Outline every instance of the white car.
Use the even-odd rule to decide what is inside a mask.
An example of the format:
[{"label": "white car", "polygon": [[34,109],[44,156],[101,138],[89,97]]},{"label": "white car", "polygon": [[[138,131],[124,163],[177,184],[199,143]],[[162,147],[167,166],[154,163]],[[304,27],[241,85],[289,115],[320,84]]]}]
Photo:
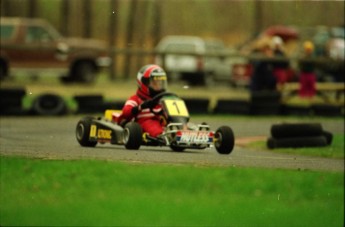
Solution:
[{"label": "white car", "polygon": [[156,56],[156,64],[161,65],[167,72],[170,80],[174,81],[179,79],[186,80],[192,84],[205,84],[203,85],[211,84],[215,81],[226,81],[230,82],[231,70],[231,66],[227,61],[225,55],[227,51],[222,41],[214,39],[210,40],[206,40],[195,36],[167,36],[160,41],[155,50],[160,54]]}]

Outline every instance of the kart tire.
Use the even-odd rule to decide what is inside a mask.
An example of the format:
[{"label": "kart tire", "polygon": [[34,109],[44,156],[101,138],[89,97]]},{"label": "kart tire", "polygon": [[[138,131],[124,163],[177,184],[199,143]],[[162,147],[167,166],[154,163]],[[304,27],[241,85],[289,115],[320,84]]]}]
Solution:
[{"label": "kart tire", "polygon": [[174,145],[170,145],[171,150],[175,151],[176,152],[182,152],[186,149],[185,148]]},{"label": "kart tire", "polygon": [[130,122],[126,124],[124,128],[124,142],[126,149],[133,150],[137,150],[139,149],[141,144],[142,144],[142,130],[141,126],[137,123],[133,122]]},{"label": "kart tire", "polygon": [[325,136],[317,136],[313,137],[303,137],[283,138],[278,139],[272,138],[272,137],[267,140],[267,146],[269,149],[280,148],[293,148],[312,147],[323,147],[327,145],[327,140]]},{"label": "kart tire", "polygon": [[234,134],[231,128],[227,126],[221,126],[221,127],[217,129],[214,136],[216,140],[214,144],[216,149],[218,153],[223,154],[230,154],[232,151],[234,147]]},{"label": "kart tire", "polygon": [[272,125],[271,129],[271,133],[272,137],[277,139],[281,138],[300,137],[305,137],[318,136],[322,135],[323,130],[321,124],[317,123],[288,123],[286,124],[280,124]]},{"label": "kart tire", "polygon": [[86,147],[94,147],[97,145],[97,141],[90,141],[89,138],[91,125],[94,118],[92,117],[84,117],[77,123],[76,130],[76,138],[80,145]]}]

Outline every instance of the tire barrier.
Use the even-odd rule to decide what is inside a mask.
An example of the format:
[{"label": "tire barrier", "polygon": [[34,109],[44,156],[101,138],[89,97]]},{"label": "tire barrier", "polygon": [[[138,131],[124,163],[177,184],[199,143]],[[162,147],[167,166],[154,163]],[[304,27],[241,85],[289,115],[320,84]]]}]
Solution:
[{"label": "tire barrier", "polygon": [[100,113],[104,111],[104,105],[103,96],[101,95],[77,95],[73,97],[76,102],[77,102],[78,106],[77,113],[85,113],[89,114],[96,113]]},{"label": "tire barrier", "polygon": [[107,109],[121,110],[123,107],[126,101],[124,100],[120,101],[120,100],[118,101],[108,101],[103,103],[103,111],[105,111]]},{"label": "tire barrier", "polygon": [[286,124],[276,124],[271,126],[271,135],[275,138],[279,139],[280,138],[296,137],[311,136],[321,136],[323,131],[322,128],[321,124],[317,123],[290,123]]},{"label": "tire barrier", "polygon": [[286,138],[282,138],[278,139],[272,138],[272,137],[267,140],[267,147],[271,149],[278,148],[293,148],[312,147],[323,147],[327,145],[326,137],[322,136],[317,136],[315,137],[306,137]]},{"label": "tire barrier", "polygon": [[266,144],[268,148],[272,149],[277,148],[289,148],[312,147],[321,147],[329,145],[332,143],[333,136],[332,133],[323,130],[321,124],[317,123],[289,123],[287,124],[276,124],[271,126],[271,137],[268,139]]},{"label": "tire barrier", "polygon": [[311,109],[314,115],[321,116],[339,116],[343,115],[343,110],[341,109],[345,107],[336,106],[332,105],[325,105],[315,104],[311,106]]},{"label": "tire barrier", "polygon": [[190,114],[208,114],[209,112],[209,106],[210,100],[205,98],[206,99],[190,98],[182,98],[184,101],[187,107]]},{"label": "tire barrier", "polygon": [[250,102],[251,106],[250,107],[250,113],[253,115],[279,115],[281,112],[281,93],[276,91],[262,91],[258,92],[253,92],[251,93]]},{"label": "tire barrier", "polygon": [[22,107],[22,101],[24,97],[26,94],[26,90],[23,88],[1,88],[0,91],[0,107],[1,105],[0,111],[0,115],[21,115],[25,114],[25,112]]},{"label": "tire barrier", "polygon": [[31,112],[35,115],[40,115],[51,116],[62,115],[67,113],[67,106],[63,98],[58,95],[52,94],[44,94],[39,96],[34,100]]},{"label": "tire barrier", "polygon": [[310,116],[312,113],[311,108],[309,107],[293,105],[282,105],[281,108],[281,114],[284,115],[289,115],[306,116]]},{"label": "tire barrier", "polygon": [[228,100],[220,99],[222,100],[218,100],[217,104],[214,109],[213,113],[218,114],[228,114],[245,115],[249,115],[250,113],[250,105],[249,101],[243,100]]},{"label": "tire barrier", "polygon": [[322,133],[325,138],[326,138],[327,144],[327,145],[331,145],[333,140],[333,134],[327,131],[323,131],[323,133]]}]

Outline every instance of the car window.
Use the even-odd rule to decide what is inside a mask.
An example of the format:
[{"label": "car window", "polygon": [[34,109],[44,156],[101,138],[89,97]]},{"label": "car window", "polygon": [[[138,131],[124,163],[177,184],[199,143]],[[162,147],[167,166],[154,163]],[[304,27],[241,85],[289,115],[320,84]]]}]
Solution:
[{"label": "car window", "polygon": [[221,51],[225,49],[223,48],[225,48],[223,43],[219,42],[208,42],[210,41],[206,42],[206,48],[208,52],[211,52],[216,53]]},{"label": "car window", "polygon": [[9,39],[11,38],[14,32],[14,26],[10,25],[1,25],[0,30],[0,36],[2,40]]},{"label": "car window", "polygon": [[194,44],[182,43],[171,43],[173,44],[168,44],[166,48],[166,51],[170,51],[174,52],[175,51],[182,52],[180,51],[187,52],[191,52],[191,53],[196,51],[196,48]]},{"label": "car window", "polygon": [[42,42],[48,42],[52,40],[52,38],[51,36],[44,28],[36,26],[30,26],[32,27],[28,27],[27,33],[25,38],[25,42],[27,43]]}]

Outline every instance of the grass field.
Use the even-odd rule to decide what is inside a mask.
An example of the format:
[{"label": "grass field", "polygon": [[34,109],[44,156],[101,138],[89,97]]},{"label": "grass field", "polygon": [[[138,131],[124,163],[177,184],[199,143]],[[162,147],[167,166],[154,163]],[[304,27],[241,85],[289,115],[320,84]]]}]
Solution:
[{"label": "grass field", "polygon": [[344,226],[344,173],[285,170],[274,170],[250,168],[224,167],[205,167],[186,165],[172,165],[133,164],[90,160],[68,161],[27,159],[1,156],[0,226],[16,225],[75,226],[185,226]]},{"label": "grass field", "polygon": [[[30,159],[0,156],[0,226],[38,226],[183,226],[332,226],[344,226],[344,173],[271,169],[182,165],[173,165],[135,164],[90,160],[67,161]],[[70,100],[68,106],[73,108],[74,102],[69,98],[78,94],[103,93],[106,99],[125,99],[136,90],[135,82],[108,83],[101,80],[94,86],[80,85],[56,86],[56,82],[50,80],[37,82],[28,80],[6,81],[2,86],[25,86],[28,93],[24,103],[28,108],[34,96],[46,92],[59,94]],[[193,88],[186,89],[181,85],[172,85],[171,90],[182,96],[193,97],[224,98],[249,98],[248,92],[243,89],[230,89],[225,86],[208,90]],[[344,158],[344,134],[335,135],[332,147],[311,150],[305,149],[276,149],[275,152],[299,152],[327,157]],[[265,150],[265,142],[260,142],[250,145],[254,149]],[[259,121],[268,117],[255,117]],[[221,119],[228,116],[216,116]]]}]

